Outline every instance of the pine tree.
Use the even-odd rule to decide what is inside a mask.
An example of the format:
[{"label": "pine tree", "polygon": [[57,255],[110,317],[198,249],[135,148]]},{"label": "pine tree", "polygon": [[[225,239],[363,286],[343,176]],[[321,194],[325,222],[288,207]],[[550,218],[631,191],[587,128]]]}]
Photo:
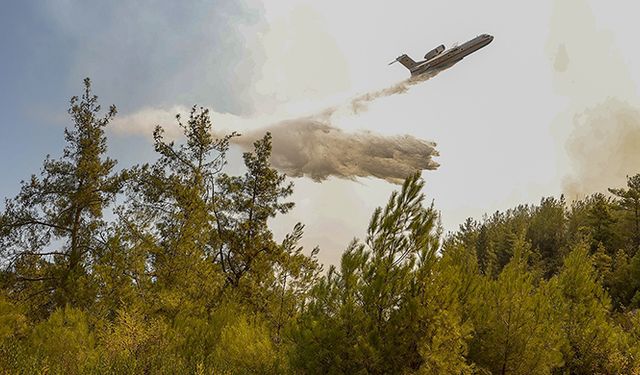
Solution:
[{"label": "pine tree", "polygon": [[464,360],[466,328],[461,325],[456,295],[451,293],[444,275],[447,271],[438,269],[439,230],[437,213],[432,206],[423,208],[422,182],[417,174],[406,180],[400,192],[393,192],[385,209],[378,208],[372,216],[365,241],[353,241],[342,257],[339,270],[333,267],[316,287],[305,313],[301,318],[295,337],[297,348],[293,361],[300,370],[310,373],[396,373],[421,371],[425,373],[440,372],[462,372],[471,370]]},{"label": "pine tree", "polygon": [[640,248],[640,174],[637,174],[632,177],[627,177],[627,189],[608,189],[611,193],[618,197],[617,204],[623,210],[627,212],[632,229],[631,230],[632,250],[629,255],[633,256]]},{"label": "pine tree", "polygon": [[471,342],[469,357],[478,366],[495,374],[549,374],[555,368],[562,364],[562,355],[560,349],[563,343],[563,337],[560,332],[559,317],[554,312],[552,303],[553,297],[552,291],[544,281],[537,286],[533,275],[527,271],[527,257],[530,247],[521,236],[514,245],[514,255],[512,259],[502,271],[496,280],[486,278],[480,286],[475,298],[468,307],[473,318],[474,336]]},{"label": "pine tree", "polygon": [[74,126],[65,130],[66,145],[61,159],[46,158],[40,176],[32,176],[30,180],[22,183],[21,191],[16,198],[6,201],[6,208],[0,219],[0,247],[3,257],[8,260],[8,269],[12,276],[9,288],[13,297],[29,301],[31,306],[41,308],[41,313],[69,304],[73,306],[87,306],[94,300],[95,288],[90,272],[98,250],[104,244],[103,231],[105,227],[103,212],[114,200],[121,187],[122,177],[112,172],[117,162],[104,156],[107,148],[104,130],[117,112],[113,105],[102,118],[99,114],[101,109],[96,96],[92,94],[90,81],[87,77],[84,81],[85,90],[82,96],[72,98],[69,110]]},{"label": "pine tree", "polygon": [[247,152],[242,155],[247,170],[243,176],[230,176],[224,173],[216,180],[220,187],[220,192],[216,197],[216,223],[220,241],[220,248],[218,254],[218,261],[222,267],[226,276],[226,283],[237,288],[244,276],[250,273],[256,276],[268,269],[275,259],[279,251],[267,224],[268,219],[288,212],[293,206],[292,202],[281,201],[292,194],[293,184],[290,182],[285,184],[285,176],[270,166],[271,146],[271,136],[268,132],[264,137],[254,143],[254,152]]},{"label": "pine tree", "polygon": [[216,265],[219,238],[216,229],[216,178],[226,163],[225,156],[229,146],[229,141],[236,133],[217,139],[212,136],[212,124],[207,109],[193,106],[187,122],[183,123],[178,115],[177,120],[185,136],[185,143],[179,145],[164,140],[164,130],[158,126],[154,132],[155,150],[160,156],[156,163],[133,167],[129,172],[133,177],[128,186],[128,203],[119,210],[120,225],[125,231],[129,246],[146,254],[149,269],[148,273],[155,291],[155,308],[172,317],[182,310],[203,314],[220,292],[224,276]]},{"label": "pine tree", "polygon": [[553,282],[557,282],[561,297],[557,301],[561,303],[559,309],[562,313],[562,328],[568,340],[568,345],[564,350],[565,363],[564,368],[570,373],[626,373],[626,367],[631,364],[625,356],[627,349],[623,332],[610,321],[609,317],[611,306],[610,299],[598,281],[596,272],[593,267],[587,244],[583,243],[575,246],[565,260],[562,270]]},{"label": "pine tree", "polygon": [[539,206],[532,208],[531,215],[531,221],[527,229],[526,238],[531,243],[533,252],[534,252],[539,262],[545,278],[549,278],[553,275],[556,274],[562,263],[562,259],[566,252],[566,224],[565,203],[563,198],[559,199],[550,197],[542,199]]}]

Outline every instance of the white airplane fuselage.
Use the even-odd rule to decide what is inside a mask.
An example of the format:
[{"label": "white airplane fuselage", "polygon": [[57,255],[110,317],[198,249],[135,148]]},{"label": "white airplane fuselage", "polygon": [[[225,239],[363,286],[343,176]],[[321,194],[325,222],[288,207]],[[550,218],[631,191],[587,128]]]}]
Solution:
[{"label": "white airplane fuselage", "polygon": [[412,76],[415,76],[446,68],[458,62],[468,55],[484,47],[493,41],[493,36],[487,34],[483,34],[461,45],[446,50],[434,57],[430,59],[418,62],[415,62],[405,54],[395,59],[400,62],[410,70]]}]

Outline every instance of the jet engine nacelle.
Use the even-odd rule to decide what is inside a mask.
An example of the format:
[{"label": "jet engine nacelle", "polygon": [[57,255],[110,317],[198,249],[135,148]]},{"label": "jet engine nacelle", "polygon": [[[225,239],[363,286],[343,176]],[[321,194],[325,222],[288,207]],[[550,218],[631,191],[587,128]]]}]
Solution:
[{"label": "jet engine nacelle", "polygon": [[445,49],[445,46],[443,45],[439,45],[439,46],[428,52],[424,57],[425,60],[429,60],[437,56],[442,53]]}]

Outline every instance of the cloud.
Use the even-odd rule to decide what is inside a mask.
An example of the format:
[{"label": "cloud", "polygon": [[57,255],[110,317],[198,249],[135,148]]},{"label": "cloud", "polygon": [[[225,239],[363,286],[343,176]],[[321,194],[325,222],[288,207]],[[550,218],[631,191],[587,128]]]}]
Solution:
[{"label": "cloud", "polygon": [[289,4],[277,2],[273,3],[265,10],[269,29],[260,39],[264,52],[264,63],[259,70],[260,76],[256,83],[256,93],[253,98],[256,105],[265,110],[274,105],[279,105],[302,100],[322,100],[335,93],[348,89],[349,79],[348,65],[334,38],[327,28],[326,21],[308,4],[301,3]]},{"label": "cloud", "polygon": [[[255,67],[263,64],[264,51],[258,36],[267,29],[263,14],[263,4],[257,0],[223,0],[211,2],[191,2],[144,0],[125,2],[88,2],[77,0],[47,0],[40,8],[42,21],[53,38],[64,41],[65,54],[70,56],[67,66],[69,86],[75,89],[84,77],[90,76],[102,99],[121,102],[117,106],[124,111],[133,111],[145,106],[169,107],[177,103],[215,103],[216,110],[221,112],[252,113],[251,93],[260,74]],[[127,98],[122,100],[112,98]]]},{"label": "cloud", "polygon": [[[175,116],[180,115],[183,119],[188,119],[191,107],[180,105],[176,105],[169,107],[145,107],[139,110],[129,114],[123,115],[118,114],[110,125],[109,130],[118,136],[126,136],[135,135],[145,137],[150,140],[156,126],[159,125],[165,130],[164,137],[170,140],[177,140],[183,137],[183,131],[178,124]],[[260,128],[265,123],[278,121],[271,116],[249,117],[244,117],[228,113],[223,113],[215,112],[212,108],[208,108],[213,126],[212,132],[223,134],[230,133],[234,131],[242,133]]]},{"label": "cloud", "polygon": [[178,125],[176,119],[176,115],[180,114],[182,116],[189,113],[189,109],[183,106],[175,106],[165,109],[147,107],[126,116],[118,116],[112,121],[110,130],[120,135],[140,135],[151,136],[156,126],[159,125],[163,127],[165,131],[165,136],[171,139],[177,139],[182,136],[182,131]]}]

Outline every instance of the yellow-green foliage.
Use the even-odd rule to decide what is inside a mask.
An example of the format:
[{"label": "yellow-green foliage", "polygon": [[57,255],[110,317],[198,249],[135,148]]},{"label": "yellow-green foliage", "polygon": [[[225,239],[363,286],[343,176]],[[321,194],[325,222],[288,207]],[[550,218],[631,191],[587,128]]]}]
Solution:
[{"label": "yellow-green foliage", "polygon": [[11,340],[19,338],[26,334],[28,323],[24,313],[15,305],[0,295],[0,342],[4,343]]},{"label": "yellow-green foliage", "polygon": [[146,319],[140,312],[119,310],[113,323],[107,323],[102,329],[100,337],[100,359],[101,365],[117,373],[144,373],[153,368],[162,352],[162,348],[166,345],[165,338],[167,327],[158,319]]},{"label": "yellow-green foliage", "polygon": [[87,372],[96,366],[98,358],[98,353],[95,346],[96,342],[94,334],[90,327],[87,315],[84,311],[70,307],[65,307],[52,313],[48,320],[36,324],[26,342],[29,347],[29,351],[38,366],[53,373],[68,374],[75,374]]},{"label": "yellow-green foliage", "polygon": [[284,370],[280,362],[267,328],[259,322],[251,321],[246,317],[239,316],[223,328],[213,355],[214,368],[222,373],[237,374],[279,374]]},{"label": "yellow-green foliage", "polygon": [[21,366],[24,370],[25,364],[19,364],[23,359],[24,351],[21,342],[28,333],[29,328],[27,319],[23,313],[17,306],[10,302],[4,297],[0,296],[0,369],[12,369],[16,372]]}]

